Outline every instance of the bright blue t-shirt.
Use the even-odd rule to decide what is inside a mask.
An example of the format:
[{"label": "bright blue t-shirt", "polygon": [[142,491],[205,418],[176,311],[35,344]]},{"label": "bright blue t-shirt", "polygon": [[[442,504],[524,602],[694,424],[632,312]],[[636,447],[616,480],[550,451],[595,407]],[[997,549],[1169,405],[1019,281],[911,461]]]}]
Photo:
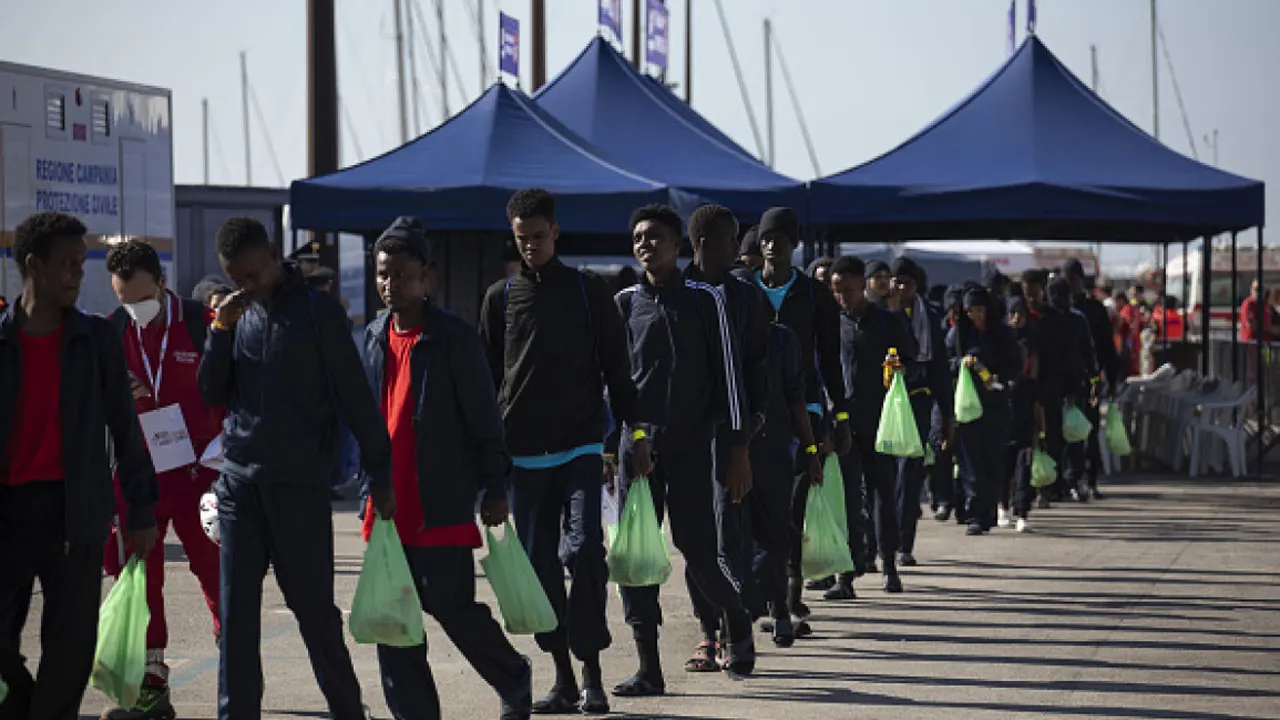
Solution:
[{"label": "bright blue t-shirt", "polygon": [[785,299],[787,293],[796,280],[798,271],[793,269],[791,277],[786,283],[776,288],[772,288],[765,285],[762,278],[762,275],[758,270],[754,276],[756,283],[763,291],[776,312],[780,311],[780,308]]}]

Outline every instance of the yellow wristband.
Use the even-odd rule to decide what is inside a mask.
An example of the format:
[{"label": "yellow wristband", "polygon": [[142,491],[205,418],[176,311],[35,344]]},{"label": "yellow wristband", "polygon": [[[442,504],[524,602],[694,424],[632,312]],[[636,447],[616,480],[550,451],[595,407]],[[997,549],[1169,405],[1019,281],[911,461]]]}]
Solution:
[{"label": "yellow wristband", "polygon": [[849,419],[849,414],[846,412],[837,412],[835,417],[838,422],[847,422]]},{"label": "yellow wristband", "polygon": [[647,433],[642,429],[638,429],[632,432],[632,437],[633,441],[638,441],[643,440],[647,438]]},{"label": "yellow wristband", "polygon": [[231,327],[224,324],[217,320],[214,320],[212,324],[212,328],[219,331],[226,331],[231,329]]},{"label": "yellow wristband", "polygon": [[814,455],[818,454],[818,449],[816,445],[811,445],[804,448],[805,453],[809,455]]}]

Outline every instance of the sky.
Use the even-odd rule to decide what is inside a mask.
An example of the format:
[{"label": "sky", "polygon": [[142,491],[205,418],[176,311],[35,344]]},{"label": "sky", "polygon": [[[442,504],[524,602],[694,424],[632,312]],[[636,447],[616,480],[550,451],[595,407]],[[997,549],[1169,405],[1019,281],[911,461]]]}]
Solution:
[{"label": "sky", "polygon": [[[252,95],[250,128],[253,184],[281,186],[306,175],[305,0],[115,0],[0,0],[0,59],[170,88],[173,92],[177,182],[203,182],[201,100],[208,99],[211,123],[209,180],[213,185],[246,183],[239,57],[245,51]],[[762,134],[765,114],[763,20],[770,17],[821,165],[814,169],[777,63],[774,72],[776,168],[799,179],[809,179],[858,165],[892,149],[968,94],[1006,59],[1007,0],[723,0],[727,21]],[[1213,162],[1212,135],[1218,136],[1217,163],[1224,169],[1268,183],[1268,207],[1280,202],[1280,135],[1273,130],[1280,107],[1280,43],[1273,42],[1280,15],[1278,0],[1159,0],[1158,13],[1163,36],[1158,82],[1160,139],[1178,152],[1193,154],[1187,126],[1201,160]],[[1153,127],[1149,0],[1038,0],[1036,33],[1077,76],[1090,81],[1090,45],[1097,46],[1101,96],[1147,132]],[[392,0],[336,0],[343,164],[351,164],[387,151],[400,143]],[[498,10],[522,21],[522,88],[530,89],[529,0],[484,0],[484,23],[476,25],[477,0],[440,0],[450,53],[446,108],[454,114],[495,79]],[[693,107],[749,150],[760,156],[713,0],[696,0],[693,10]],[[446,117],[439,81],[437,0],[407,0],[416,7],[416,61],[420,103],[416,128],[423,133]],[[547,79],[565,67],[597,32],[597,0],[547,0]],[[671,14],[669,79],[684,83],[685,4],[694,0],[667,0]],[[1130,264],[1150,258],[1150,250],[1108,249],[1106,262]],[[1026,0],[1018,0],[1019,42],[1025,33]],[[629,42],[632,0],[624,0],[624,35]],[[437,53],[429,64],[424,33]],[[479,52],[481,26],[487,53]],[[1175,97],[1181,93],[1186,120]]]}]

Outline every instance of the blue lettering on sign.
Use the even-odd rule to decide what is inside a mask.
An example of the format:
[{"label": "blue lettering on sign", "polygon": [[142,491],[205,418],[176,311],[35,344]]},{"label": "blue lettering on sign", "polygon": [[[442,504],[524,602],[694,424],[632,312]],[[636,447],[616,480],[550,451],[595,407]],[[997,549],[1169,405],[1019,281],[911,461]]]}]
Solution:
[{"label": "blue lettering on sign", "polygon": [[[37,181],[51,184],[93,186],[115,189],[119,186],[118,167],[110,165],[86,164],[37,158],[35,162],[35,177]],[[84,215],[102,215],[115,217],[119,215],[119,199],[116,195],[41,189],[36,191],[36,210],[41,211],[52,211]]]}]

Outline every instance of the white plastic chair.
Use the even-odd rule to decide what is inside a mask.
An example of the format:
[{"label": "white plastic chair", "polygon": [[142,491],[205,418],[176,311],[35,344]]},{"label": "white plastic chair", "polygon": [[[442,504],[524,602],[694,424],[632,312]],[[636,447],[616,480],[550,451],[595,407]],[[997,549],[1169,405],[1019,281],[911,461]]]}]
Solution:
[{"label": "white plastic chair", "polygon": [[1257,396],[1257,386],[1251,386],[1235,399],[1205,402],[1191,426],[1191,451],[1189,473],[1194,478],[1200,473],[1210,443],[1220,442],[1224,446],[1233,478],[1240,478],[1246,474],[1246,453],[1247,435],[1245,422]]}]

